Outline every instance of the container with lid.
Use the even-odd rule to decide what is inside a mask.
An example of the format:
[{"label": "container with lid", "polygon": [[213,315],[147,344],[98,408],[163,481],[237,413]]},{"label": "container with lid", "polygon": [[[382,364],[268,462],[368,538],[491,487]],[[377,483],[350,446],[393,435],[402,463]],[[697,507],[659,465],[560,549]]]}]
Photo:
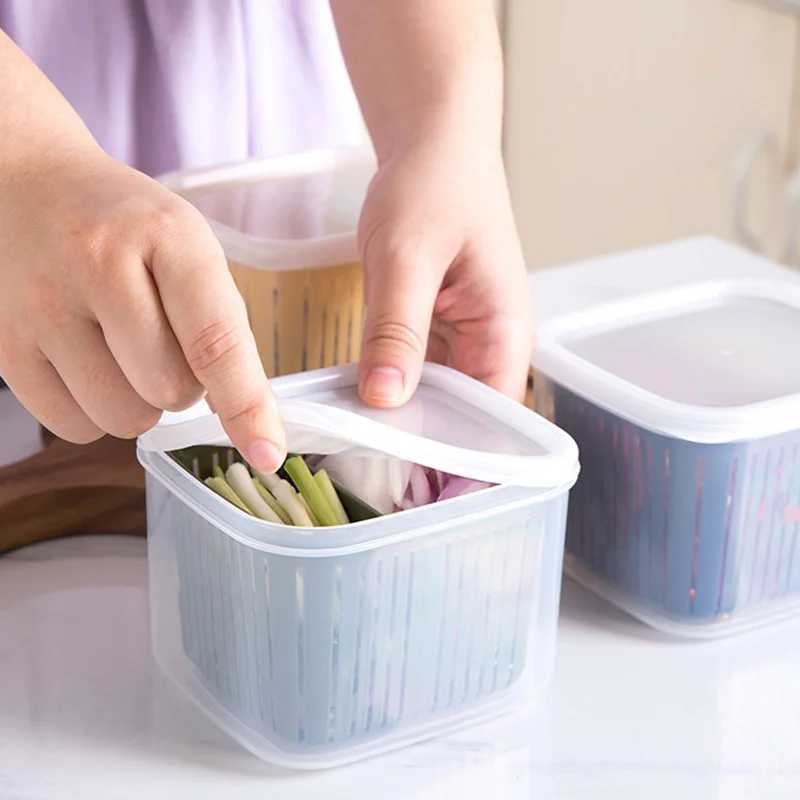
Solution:
[{"label": "container with lid", "polygon": [[580,449],[584,471],[572,495],[567,530],[567,573],[655,628],[679,635],[704,637],[721,636],[800,612],[800,287],[791,283],[751,280],[720,280],[686,285],[553,317],[542,327],[535,363],[536,408],[573,436]]},{"label": "container with lid", "polygon": [[316,151],[269,159],[252,160],[229,166],[166,174],[159,179],[168,188],[184,197],[202,212],[221,243],[235,281],[246,302],[249,317],[265,368],[271,377],[356,361],[359,355],[363,316],[363,284],[356,239],[357,225],[366,190],[377,166],[373,152],[368,149],[357,148],[331,151]]},{"label": "container with lid", "polygon": [[449,369],[427,365],[418,391],[406,407],[392,411],[367,409],[358,399],[356,366],[346,366],[274,380],[292,453],[345,454],[355,459],[398,459],[492,484],[492,488],[410,510],[331,528],[304,529],[278,526],[250,517],[212,492],[187,469],[210,446],[227,458],[229,443],[217,419],[202,405],[183,415],[169,415],[139,441],[139,457],[147,472],[148,529],[153,643],[157,661],[206,713],[248,749],[267,761],[303,770],[332,767],[403,746],[500,713],[536,699],[549,683],[553,668],[568,493],[578,474],[577,448],[571,437],[528,409]]}]

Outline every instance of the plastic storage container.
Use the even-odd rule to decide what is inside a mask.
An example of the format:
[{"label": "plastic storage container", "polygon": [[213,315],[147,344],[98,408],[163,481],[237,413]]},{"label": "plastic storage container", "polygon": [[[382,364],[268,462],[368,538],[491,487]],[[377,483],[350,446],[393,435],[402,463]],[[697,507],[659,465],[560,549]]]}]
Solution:
[{"label": "plastic storage container", "polygon": [[203,170],[172,173],[159,178],[163,184],[195,205],[205,216],[222,245],[238,288],[243,296],[265,369],[271,377],[353,362],[359,357],[363,317],[363,284],[356,239],[358,219],[368,184],[376,169],[375,156],[368,148],[306,153]]},{"label": "plastic storage container", "polygon": [[800,286],[779,282],[719,281],[691,285],[554,317],[542,327],[535,363],[536,408],[576,438],[584,470],[572,496],[566,536],[566,572],[629,613],[668,633],[710,638],[800,613],[800,321]]},{"label": "plastic storage container", "polygon": [[196,445],[229,446],[218,420],[202,406],[187,415],[166,415],[163,423],[139,440],[139,458],[146,469],[153,646],[158,664],[227,732],[263,760],[303,770],[337,766],[424,739],[536,700],[552,676],[568,493],[578,474],[577,448],[570,437],[531,411],[453,371],[428,365],[417,393],[406,408],[390,411],[369,410],[358,401],[355,365],[274,380],[293,453],[348,453],[354,458],[396,458],[500,485],[458,498],[341,527],[304,529],[275,526],[248,516],[218,497],[165,452]]}]

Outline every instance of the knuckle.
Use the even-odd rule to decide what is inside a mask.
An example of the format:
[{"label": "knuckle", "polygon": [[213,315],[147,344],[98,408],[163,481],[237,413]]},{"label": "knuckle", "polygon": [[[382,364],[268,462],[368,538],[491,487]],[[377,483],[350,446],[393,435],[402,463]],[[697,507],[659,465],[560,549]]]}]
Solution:
[{"label": "knuckle", "polygon": [[108,266],[114,262],[113,254],[116,248],[115,238],[109,224],[105,222],[84,223],[72,231],[72,237],[74,249],[74,262],[81,265],[81,270],[88,281],[94,283],[105,281],[108,274]]},{"label": "knuckle", "polygon": [[263,409],[263,396],[247,396],[241,397],[232,405],[222,408],[221,413],[226,423],[255,417]]},{"label": "knuckle", "polygon": [[212,375],[226,370],[232,362],[237,361],[245,346],[245,338],[243,332],[232,325],[222,322],[218,322],[207,326],[198,334],[194,338],[186,353],[187,360],[192,371],[197,375]]},{"label": "knuckle", "polygon": [[414,328],[404,322],[387,318],[379,318],[370,323],[364,335],[365,344],[369,348],[396,353],[401,356],[411,355],[415,356],[424,355],[427,349],[426,344]]},{"label": "knuckle", "polygon": [[198,236],[201,229],[196,218],[200,214],[189,204],[176,196],[163,198],[155,202],[151,200],[143,201],[133,198],[113,211],[82,222],[71,229],[72,251],[72,262],[81,265],[83,275],[89,283],[105,286],[111,283],[116,286],[128,267],[128,255],[133,252],[143,252],[150,242],[191,242]]},{"label": "knuckle", "polygon": [[150,206],[141,213],[140,221],[144,227],[161,238],[172,238],[185,230],[187,224],[192,224],[189,211],[183,207],[182,203],[170,201],[164,202]]},{"label": "knuckle", "polygon": [[154,391],[154,400],[157,407],[166,411],[175,412],[184,410],[194,404],[202,397],[203,391],[201,386],[191,375],[183,376],[169,375],[160,380],[156,380]]},{"label": "knuckle", "polygon": [[197,247],[199,242],[205,242],[210,231],[201,213],[189,203],[176,196],[170,196],[151,206],[142,213],[140,221],[151,242],[159,242],[162,247],[174,248]]}]

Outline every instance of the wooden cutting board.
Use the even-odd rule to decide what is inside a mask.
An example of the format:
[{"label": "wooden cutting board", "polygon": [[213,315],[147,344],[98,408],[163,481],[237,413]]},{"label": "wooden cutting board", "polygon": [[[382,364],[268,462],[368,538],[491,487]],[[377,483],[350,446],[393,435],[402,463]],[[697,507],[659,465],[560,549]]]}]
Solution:
[{"label": "wooden cutting board", "polygon": [[75,445],[55,438],[45,432],[41,435],[45,446],[40,452],[27,459],[0,468],[0,555],[27,545],[71,535],[102,533],[131,534],[141,536],[146,535],[144,473],[136,459],[134,442],[107,437],[88,445]]}]

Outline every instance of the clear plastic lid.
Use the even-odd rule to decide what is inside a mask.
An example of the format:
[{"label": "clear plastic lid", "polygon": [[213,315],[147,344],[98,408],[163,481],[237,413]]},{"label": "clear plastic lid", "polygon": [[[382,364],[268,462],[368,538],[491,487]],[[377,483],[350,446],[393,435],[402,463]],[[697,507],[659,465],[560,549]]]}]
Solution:
[{"label": "clear plastic lid", "polygon": [[[391,411],[367,408],[358,397],[356,364],[276,379],[273,383],[286,426],[290,452],[324,454],[347,452],[357,456],[381,456],[395,458],[471,479],[496,484],[552,489],[573,483],[578,473],[578,452],[574,441],[563,431],[518,403],[452,370],[435,365],[426,365],[419,389],[405,407]],[[139,439],[139,447],[146,451],[173,451],[197,445],[231,446],[218,418],[202,403],[181,414],[165,414],[159,424]]]},{"label": "clear plastic lid", "polygon": [[706,443],[760,438],[800,428],[800,287],[772,282],[730,281],[687,285],[678,289],[607,305],[553,319],[541,329],[534,367],[564,386],[608,410],[648,429],[689,440]]},{"label": "clear plastic lid", "polygon": [[349,149],[311,152],[271,159],[250,160],[239,164],[202,170],[169,173],[160,178],[161,183],[189,201],[201,211],[220,240],[227,257],[233,262],[267,270],[283,270],[326,267],[358,260],[356,234],[359,216],[368,185],[376,169],[375,157],[371,149]]}]

